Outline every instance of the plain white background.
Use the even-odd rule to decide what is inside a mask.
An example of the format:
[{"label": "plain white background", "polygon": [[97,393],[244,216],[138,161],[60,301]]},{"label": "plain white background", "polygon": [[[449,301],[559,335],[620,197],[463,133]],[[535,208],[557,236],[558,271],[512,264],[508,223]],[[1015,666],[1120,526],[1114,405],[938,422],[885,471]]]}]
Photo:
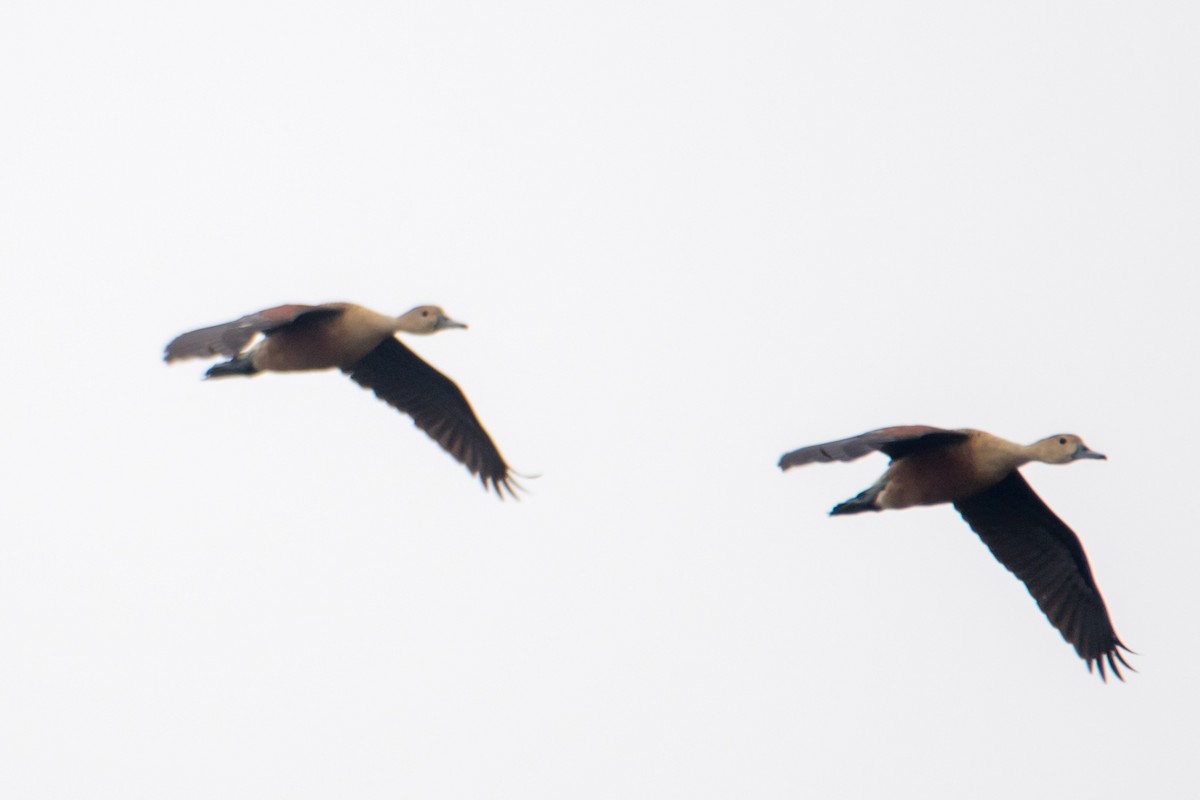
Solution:
[{"label": "plain white background", "polygon": [[[9,798],[263,798],[1194,797],[1197,711],[1195,267],[1200,196],[1200,14],[1191,3],[301,2],[8,2],[0,12],[0,253],[4,382],[0,486],[0,793]],[[979,427],[1019,441],[1074,431],[1111,460],[1024,470],[1041,495],[1079,534],[1138,672],[1125,684],[1098,681],[949,507],[831,519],[826,510],[871,483],[885,459],[778,473],[782,451],[892,423]],[[278,303],[343,299],[394,313],[435,302],[472,327],[408,343],[458,382],[530,490],[521,502],[498,502],[404,418],[336,373],[201,383],[203,363],[161,364],[161,348],[174,334]]]}]

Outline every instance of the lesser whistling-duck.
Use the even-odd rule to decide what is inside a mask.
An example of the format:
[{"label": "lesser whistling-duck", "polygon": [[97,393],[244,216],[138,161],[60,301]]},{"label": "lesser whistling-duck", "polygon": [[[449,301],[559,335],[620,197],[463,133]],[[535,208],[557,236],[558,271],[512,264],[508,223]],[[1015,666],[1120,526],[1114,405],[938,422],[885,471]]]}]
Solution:
[{"label": "lesser whistling-duck", "polygon": [[[354,304],[337,302],[318,305],[284,305],[249,314],[233,321],[181,334],[166,346],[164,358],[168,362],[183,358],[225,356],[231,360],[214,365],[205,373],[208,378],[253,375],[263,371],[295,371],[338,368],[359,384],[370,389],[381,399],[412,418],[414,423],[500,496],[515,495],[512,472],[457,385],[397,340],[394,333],[430,334],[448,328],[467,328],[465,324],[452,320],[438,306],[419,306],[395,318]],[[259,333],[263,337],[247,349]]]},{"label": "lesser whistling-duck", "polygon": [[1105,664],[1123,681],[1117,662],[1132,670],[1119,651],[1130,652],[1118,638],[1078,537],[1034,492],[1017,468],[1032,461],[1061,465],[1081,459],[1105,459],[1103,455],[1088,448],[1077,435],[1058,434],[1024,446],[975,429],[950,430],[926,426],[896,426],[877,430],[841,440],[801,448],[783,455],[779,463],[781,470],[816,462],[851,461],[878,450],[893,459],[886,471],[869,489],[834,507],[830,514],[839,515],[951,502],[996,558],[1025,584],[1046,616],[1087,663],[1090,672],[1095,664],[1102,679],[1106,679]]}]

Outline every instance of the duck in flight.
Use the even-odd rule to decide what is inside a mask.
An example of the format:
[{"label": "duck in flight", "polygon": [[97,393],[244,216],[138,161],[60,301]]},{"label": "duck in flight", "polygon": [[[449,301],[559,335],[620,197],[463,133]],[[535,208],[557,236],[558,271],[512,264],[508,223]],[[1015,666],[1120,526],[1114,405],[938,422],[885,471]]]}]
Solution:
[{"label": "duck in flight", "polygon": [[1131,652],[1118,638],[1078,537],[1034,492],[1017,468],[1032,461],[1061,465],[1083,459],[1103,459],[1107,457],[1088,448],[1077,435],[1058,434],[1024,446],[975,429],[952,430],[926,426],[898,426],[876,430],[841,440],[801,448],[782,455],[779,465],[782,470],[813,463],[854,460],[877,450],[892,458],[888,469],[870,488],[834,507],[830,514],[837,515],[947,503],[951,503],[999,561],[1023,582],[1053,625],[1087,663],[1090,672],[1095,664],[1102,679],[1106,679],[1106,665],[1118,679],[1124,680],[1117,663],[1131,669],[1119,651]]},{"label": "duck in flight", "polygon": [[392,406],[411,417],[416,425],[503,499],[506,493],[515,497],[513,474],[457,385],[418,356],[395,337],[394,333],[429,334],[449,328],[467,328],[465,324],[452,320],[438,306],[419,306],[395,318],[354,304],[337,302],[318,305],[283,305],[250,314],[233,321],[181,334],[166,346],[164,358],[168,363],[183,358],[225,356],[230,360],[211,366],[205,377],[251,376],[264,371],[288,372],[336,368]]}]

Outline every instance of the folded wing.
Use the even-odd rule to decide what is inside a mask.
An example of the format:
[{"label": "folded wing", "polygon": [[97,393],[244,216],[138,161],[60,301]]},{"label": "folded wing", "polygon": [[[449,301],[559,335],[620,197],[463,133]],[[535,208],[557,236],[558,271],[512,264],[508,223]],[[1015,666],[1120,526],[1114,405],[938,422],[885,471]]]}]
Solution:
[{"label": "folded wing", "polygon": [[293,323],[302,318],[313,318],[341,313],[340,309],[308,305],[292,304],[275,307],[244,316],[233,321],[184,333],[172,340],[165,348],[164,359],[169,362],[182,358],[223,356],[231,358],[238,355],[255,336]]},{"label": "folded wing", "polygon": [[894,459],[925,448],[942,446],[953,442],[965,440],[969,435],[963,432],[928,426],[894,426],[864,433],[853,437],[805,447],[787,453],[780,458],[779,467],[784,470],[811,463],[826,463],[834,461],[851,461],[877,451],[882,452]]}]

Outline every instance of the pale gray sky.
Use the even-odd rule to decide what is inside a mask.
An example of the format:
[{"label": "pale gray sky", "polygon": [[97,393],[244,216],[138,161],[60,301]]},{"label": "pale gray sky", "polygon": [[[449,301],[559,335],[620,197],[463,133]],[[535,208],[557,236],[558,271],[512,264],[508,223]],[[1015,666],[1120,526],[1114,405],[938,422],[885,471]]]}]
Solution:
[{"label": "pale gray sky", "polygon": [[[1198,737],[1195,467],[1197,220],[1200,216],[1200,13],[1192,3],[297,2],[9,2],[0,11],[0,253],[6,380],[0,472],[0,795],[15,798],[877,798],[1193,797]],[[1139,653],[1128,684],[1101,684],[949,507],[832,519],[825,512],[875,479],[885,459],[778,473],[781,452],[885,424],[976,426],[1019,441],[1074,431],[1111,460],[1024,471],[1038,492],[1081,536],[1121,637]],[[277,303],[340,299],[394,312],[433,302],[472,326],[409,344],[460,383],[510,462],[537,477],[522,503],[500,503],[398,414],[335,373],[201,383],[202,363],[163,366],[160,349],[174,334]]]}]

